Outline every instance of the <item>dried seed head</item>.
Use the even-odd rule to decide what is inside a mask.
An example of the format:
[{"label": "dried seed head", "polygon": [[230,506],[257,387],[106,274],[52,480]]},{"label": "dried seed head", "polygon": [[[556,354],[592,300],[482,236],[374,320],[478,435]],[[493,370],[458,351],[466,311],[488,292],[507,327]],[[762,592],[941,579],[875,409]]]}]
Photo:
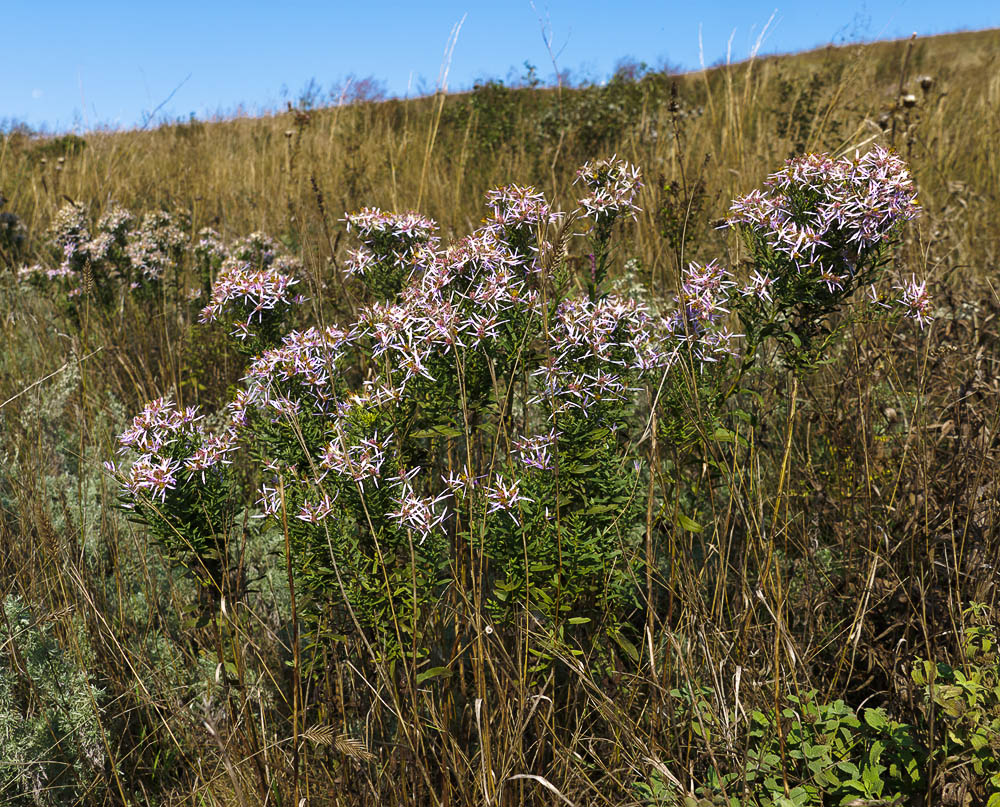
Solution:
[{"label": "dried seed head", "polygon": [[929,91],[933,86],[934,82],[934,78],[929,75],[923,75],[917,79],[919,83],[921,88],[925,93]]},{"label": "dried seed head", "polygon": [[82,272],[82,285],[83,293],[89,295],[93,288],[94,284],[94,280],[92,268],[89,259],[84,265]]},{"label": "dried seed head", "polygon": [[907,93],[902,96],[901,101],[904,107],[911,108],[915,106],[917,102],[916,96],[911,93]]}]

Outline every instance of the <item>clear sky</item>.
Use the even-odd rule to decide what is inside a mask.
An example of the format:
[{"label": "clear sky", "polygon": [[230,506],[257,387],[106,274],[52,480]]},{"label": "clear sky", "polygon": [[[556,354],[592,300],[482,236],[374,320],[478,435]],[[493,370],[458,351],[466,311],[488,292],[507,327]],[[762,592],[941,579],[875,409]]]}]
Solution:
[{"label": "clear sky", "polygon": [[523,73],[525,60],[537,66],[540,77],[549,81],[554,71],[542,34],[549,36],[558,68],[595,81],[607,77],[620,57],[693,69],[730,57],[735,61],[746,57],[773,13],[760,53],[789,52],[825,45],[1000,26],[1000,0],[844,0],[840,2],[756,0],[533,0],[521,0],[410,2],[288,0],[283,3],[175,0],[156,4],[145,0],[4,0],[0,5],[0,121],[18,120],[54,131],[142,125],[152,111],[172,118],[232,112],[241,104],[249,111],[282,107],[286,98],[295,99],[311,78],[326,89],[350,74],[380,78],[391,95],[405,96],[435,89],[452,27],[464,20],[452,53],[448,82],[451,89],[469,88],[476,79]]}]

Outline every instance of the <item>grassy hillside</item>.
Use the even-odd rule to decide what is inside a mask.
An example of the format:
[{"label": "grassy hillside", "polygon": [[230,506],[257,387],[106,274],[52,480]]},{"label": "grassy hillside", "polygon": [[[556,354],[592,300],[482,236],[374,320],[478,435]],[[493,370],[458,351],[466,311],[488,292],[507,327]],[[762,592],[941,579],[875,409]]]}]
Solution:
[{"label": "grassy hillside", "polygon": [[[845,152],[874,139],[894,145],[913,167],[926,208],[936,211],[955,203],[955,194],[969,193],[969,224],[974,227],[995,205],[998,78],[996,30],[916,40],[832,48],[673,77],[655,74],[580,91],[507,90],[489,85],[471,94],[366,105],[212,124],[193,123],[143,132],[86,135],[84,144],[74,139],[34,142],[15,136],[5,141],[2,159],[4,194],[32,232],[44,227],[67,196],[101,209],[112,199],[130,209],[161,208],[188,212],[193,230],[211,225],[229,235],[258,229],[302,242],[306,260],[322,260],[327,250],[312,180],[324,195],[331,224],[346,211],[370,204],[392,209],[418,208],[448,229],[464,232],[479,220],[480,203],[487,189],[503,182],[535,184],[556,201],[573,198],[569,185],[576,167],[596,155],[615,153],[644,167],[648,179],[680,180],[681,169],[705,183],[706,217],[722,215],[730,199],[755,185],[786,157],[807,151]],[[639,229],[639,245],[645,265],[661,270],[652,235],[662,188],[650,181],[643,199],[646,214]],[[996,244],[985,231],[981,248],[996,256]],[[901,108],[899,94],[914,93],[916,106]],[[934,83],[924,92],[916,79],[928,75]]]},{"label": "grassy hillside", "polygon": [[[621,74],[604,87],[523,90],[489,82],[468,93],[125,132],[42,138],[10,133],[0,153],[0,626],[0,804],[689,805],[1000,804],[1000,602],[1000,330],[1000,30],[773,56],[687,75]],[[385,420],[371,389],[402,369],[376,350],[317,371],[341,399],[336,439],[309,419],[260,419],[217,488],[203,480],[182,508],[171,489],[130,511],[111,462],[135,414],[160,395],[199,409],[217,431],[255,356],[291,328],[354,324],[372,302],[399,300],[398,264],[424,261],[418,221],[379,290],[349,273],[360,238],[378,239],[361,208],[420,212],[438,221],[443,244],[497,223],[485,206],[488,190],[512,182],[542,191],[554,210],[573,211],[585,189],[575,173],[586,161],[615,154],[644,172],[634,224],[625,214],[605,233],[574,216],[538,225],[509,264],[539,261],[523,288],[581,310],[629,295],[666,318],[694,282],[687,266],[719,260],[741,284],[763,266],[749,244],[720,224],[736,200],[796,156],[815,151],[850,160],[879,145],[893,149],[909,165],[922,215],[893,229],[893,243],[870,258],[881,298],[812,296],[752,344],[736,289],[705,331],[736,347],[705,362],[694,354],[634,376],[615,415],[541,415],[531,387],[573,339],[555,309],[541,327],[505,314],[524,333],[477,364],[455,348],[456,369],[414,374],[412,409]],[[421,467],[421,485],[480,467],[492,481],[485,516],[454,506],[439,538],[389,528],[407,502],[378,499],[389,482],[333,496],[356,519],[310,534],[306,468],[332,438],[378,453],[404,490],[406,467]],[[308,300],[257,311],[261,331],[238,343],[220,325],[198,321],[225,253],[262,270],[281,266]],[[551,425],[559,472],[544,459],[513,499],[492,474],[531,430],[544,437]],[[933,322],[918,327],[893,300],[911,279],[928,281]],[[646,349],[644,312],[609,302],[613,320],[635,329],[628,349]],[[135,216],[97,252],[80,250],[119,207]],[[174,423],[163,452],[192,436]],[[684,313],[678,345],[697,343]],[[330,479],[342,458],[332,449],[323,462]]]}]

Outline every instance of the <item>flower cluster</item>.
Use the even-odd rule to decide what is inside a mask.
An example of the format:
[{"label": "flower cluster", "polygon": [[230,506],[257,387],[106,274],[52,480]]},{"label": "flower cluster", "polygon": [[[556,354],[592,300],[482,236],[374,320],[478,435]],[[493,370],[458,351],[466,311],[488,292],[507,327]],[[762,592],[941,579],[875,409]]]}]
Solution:
[{"label": "flower cluster", "polygon": [[124,245],[135,221],[133,214],[116,203],[112,203],[109,208],[98,220],[98,231],[109,236],[120,245]]},{"label": "flower cluster", "polygon": [[171,216],[163,211],[145,215],[139,228],[130,235],[125,249],[130,263],[133,287],[162,280],[166,272],[175,265],[188,239],[174,223]]},{"label": "flower cluster", "polygon": [[630,390],[629,384],[645,371],[668,368],[677,357],[669,323],[651,315],[645,305],[636,300],[610,295],[600,300],[568,299],[560,304],[550,325],[551,358],[532,374],[541,381],[542,392],[535,400],[549,400],[554,414],[575,409],[585,414],[598,404],[624,402]]},{"label": "flower cluster", "polygon": [[398,495],[393,498],[396,509],[388,514],[401,529],[413,531],[419,535],[421,544],[434,532],[442,527],[449,514],[444,502],[452,495],[447,490],[435,496],[420,496],[416,494],[412,483],[419,469],[414,469],[410,472],[401,474],[395,481]]},{"label": "flower cluster", "polygon": [[519,503],[531,500],[520,493],[520,484],[518,480],[514,480],[508,483],[504,481],[502,475],[496,474],[491,484],[485,485],[484,490],[488,513],[506,512],[515,522],[519,521],[513,512]]},{"label": "flower cluster", "polygon": [[552,452],[555,447],[560,433],[553,428],[546,434],[537,435],[532,437],[521,437],[514,440],[513,447],[515,453],[525,467],[541,471],[549,471],[555,469],[555,464]]},{"label": "flower cluster", "polygon": [[[192,243],[176,219],[165,211],[149,212],[139,220],[130,212],[112,201],[94,225],[90,226],[86,206],[70,202],[59,210],[50,228],[51,244],[59,253],[58,266],[25,267],[18,275],[27,282],[58,281],[70,298],[80,296],[88,282],[97,285],[97,297],[105,304],[116,298],[119,288],[144,293],[161,287],[168,274],[179,278],[185,264],[194,268],[200,281],[200,290],[178,282],[168,288],[181,300],[188,302],[210,295],[214,281],[224,265],[249,267],[243,274],[259,271],[261,296],[242,315],[244,325],[232,324],[246,332],[246,321],[257,304],[263,302],[265,307],[276,301],[267,296],[285,281],[276,280],[281,275],[301,274],[301,262],[286,254],[280,243],[259,231],[226,245],[219,233],[209,227],[200,230],[196,241]],[[214,303],[208,310],[216,310]]]},{"label": "flower cluster", "polygon": [[914,320],[920,325],[921,329],[932,320],[930,313],[930,299],[926,287],[926,281],[918,283],[915,277],[911,276],[911,280],[904,286],[900,287],[901,293],[897,301],[904,309],[904,316]]},{"label": "flower cluster", "polygon": [[349,255],[346,265],[348,273],[363,278],[376,294],[385,299],[391,299],[396,295],[426,255],[432,254],[436,239],[434,233],[437,227],[435,222],[414,212],[400,213],[385,212],[377,208],[364,208],[359,212],[347,214],[345,218],[348,230],[356,230],[363,245]]},{"label": "flower cluster", "polygon": [[755,190],[733,202],[727,225],[741,228],[759,249],[782,260],[800,273],[808,273],[829,290],[839,290],[857,274],[862,263],[897,230],[900,223],[914,218],[919,212],[911,179],[904,161],[891,151],[877,147],[860,158],[835,160],[824,154],[812,154],[789,160],[784,168],[767,179],[764,190]]},{"label": "flower cluster", "polygon": [[[507,590],[548,585],[532,568],[548,569],[553,557],[591,576],[578,586],[581,598],[606,590],[606,556],[620,540],[637,477],[625,452],[639,391],[652,377],[663,421],[679,446],[691,430],[686,384],[675,384],[680,367],[698,366],[707,420],[726,403],[723,392],[739,368],[725,360],[736,338],[726,325],[752,307],[747,345],[810,317],[817,308],[789,305],[789,276],[818,291],[854,286],[898,223],[916,211],[904,165],[886,151],[852,161],[805,157],[771,177],[765,191],[736,202],[731,223],[744,229],[757,247],[756,264],[741,284],[719,262],[691,263],[683,272],[673,308],[660,314],[640,300],[604,292],[615,220],[635,213],[641,181],[638,169],[616,158],[586,165],[577,176],[592,194],[581,203],[593,221],[594,271],[585,293],[568,295],[543,256],[546,229],[561,217],[533,187],[512,185],[489,191],[484,225],[453,244],[439,246],[433,221],[413,213],[391,213],[368,207],[344,219],[362,243],[347,264],[372,295],[345,325],[288,331],[283,319],[295,303],[296,265],[259,232],[226,249],[217,233],[203,232],[195,250],[202,267],[220,266],[202,322],[222,320],[252,359],[228,412],[230,428],[218,437],[202,434],[193,410],[178,411],[162,400],[140,415],[122,444],[142,453],[129,470],[125,493],[151,495],[169,505],[172,492],[196,481],[211,483],[213,470],[226,462],[239,437],[264,472],[258,503],[264,517],[284,516],[296,562],[312,591],[342,592],[373,621],[386,613],[386,602],[438,582],[449,531],[454,541],[476,539]],[[914,280],[902,290],[901,306],[922,325],[929,314],[925,287]],[[558,526],[545,507],[557,495]]]},{"label": "flower cluster", "polygon": [[436,222],[415,212],[397,213],[383,211],[377,208],[364,208],[359,212],[348,214],[344,218],[349,229],[354,228],[363,242],[373,247],[385,240],[407,244],[424,243],[430,241],[437,228]]},{"label": "flower cluster", "polygon": [[491,210],[487,222],[491,231],[500,234],[507,228],[534,227],[555,222],[560,215],[551,210],[542,193],[536,191],[533,186],[521,186],[512,184],[487,191],[487,206]]},{"label": "flower cluster", "polygon": [[69,202],[57,212],[50,229],[53,243],[60,252],[62,260],[60,267],[61,276],[80,272],[90,256],[89,248],[91,235],[87,219],[87,208],[82,204]]},{"label": "flower cluster", "polygon": [[278,414],[301,410],[303,406],[307,412],[321,416],[336,415],[337,403],[333,382],[347,348],[356,337],[356,333],[331,326],[321,331],[313,327],[302,331],[292,331],[283,338],[280,346],[265,351],[253,360],[244,379],[245,388],[229,406],[234,420],[241,425],[245,423],[247,408],[253,406]]},{"label": "flower cluster", "polygon": [[[737,285],[728,271],[713,260],[705,264],[693,262],[682,272],[681,288],[675,299],[679,306],[668,320],[668,326],[680,344],[685,345],[698,360],[704,363],[717,361],[721,354],[731,353],[731,342],[736,336],[723,324],[730,311],[729,306],[730,290]],[[765,276],[755,273],[754,278],[740,292],[745,295],[769,295],[770,280]]]},{"label": "flower cluster", "polygon": [[333,472],[356,483],[363,493],[365,482],[370,482],[374,487],[378,487],[386,460],[392,441],[392,435],[387,435],[380,438],[377,431],[370,437],[362,438],[357,443],[347,444],[342,432],[332,441],[327,446],[320,458],[320,467]]},{"label": "flower cluster", "polygon": [[33,281],[42,278],[49,280],[56,280],[72,276],[72,271],[64,264],[57,267],[49,267],[47,268],[40,264],[24,265],[18,269],[18,278],[22,280]]},{"label": "flower cluster", "polygon": [[292,306],[302,302],[304,298],[290,292],[298,280],[273,268],[257,269],[250,264],[231,261],[224,265],[213,288],[211,301],[202,311],[200,322],[211,322],[223,319],[233,328],[232,335],[243,342],[254,334],[254,324],[283,317]]},{"label": "flower cluster", "polygon": [[577,173],[576,182],[582,182],[591,193],[579,202],[585,214],[598,221],[605,219],[612,221],[622,216],[634,217],[641,210],[634,202],[642,186],[640,169],[624,160],[619,160],[614,155],[610,158],[586,163]]},{"label": "flower cluster", "polygon": [[456,349],[484,352],[498,359],[497,346],[503,336],[512,333],[514,323],[534,313],[539,298],[532,282],[541,269],[533,263],[527,263],[507,244],[494,226],[489,224],[444,250],[432,252],[429,246],[424,251],[425,264],[400,293],[398,302],[373,304],[362,311],[356,328],[369,344],[373,357],[383,359],[395,386],[402,388],[418,377],[435,381],[433,366],[452,355]]},{"label": "flower cluster", "polygon": [[534,187],[512,184],[487,191],[487,205],[490,211],[482,228],[473,234],[502,251],[509,266],[536,274],[542,270],[537,261],[539,251],[548,246],[547,242],[539,239],[544,233],[547,226],[558,221],[562,214],[552,210],[541,193],[536,191]]},{"label": "flower cluster", "polygon": [[220,234],[212,228],[202,228],[198,234],[198,239],[193,248],[193,254],[196,266],[198,267],[205,292],[209,294],[217,273],[230,254]]},{"label": "flower cluster", "polygon": [[105,463],[106,469],[122,478],[125,506],[134,507],[135,500],[144,497],[165,502],[169,491],[174,490],[182,479],[199,479],[204,485],[206,473],[232,463],[228,456],[237,449],[235,429],[229,428],[221,434],[207,434],[201,423],[201,418],[194,407],[178,409],[170,398],[159,398],[148,403],[144,410],[134,417],[131,427],[119,436],[120,454],[138,454],[126,470],[113,463]]},{"label": "flower cluster", "polygon": [[[709,324],[718,320],[721,315],[730,313],[725,306],[728,300],[728,290],[736,285],[728,271],[713,260],[706,264],[692,262],[683,272],[680,293],[676,300],[681,306],[681,312],[688,322],[694,324],[699,331]],[[761,277],[762,289],[766,289],[766,281]]]}]

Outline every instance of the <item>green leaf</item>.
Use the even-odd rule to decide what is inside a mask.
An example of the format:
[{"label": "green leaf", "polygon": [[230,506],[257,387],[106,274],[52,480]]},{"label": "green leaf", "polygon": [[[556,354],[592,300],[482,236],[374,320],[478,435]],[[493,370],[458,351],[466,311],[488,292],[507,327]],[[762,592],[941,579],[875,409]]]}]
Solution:
[{"label": "green leaf", "polygon": [[684,530],[696,533],[700,533],[703,531],[703,527],[682,513],[678,512],[677,517],[677,524]]},{"label": "green leaf", "polygon": [[977,752],[989,745],[989,739],[980,731],[970,734],[969,739],[973,749]]},{"label": "green leaf", "polygon": [[876,796],[881,796],[884,785],[880,775],[880,770],[883,766],[871,767],[866,766],[862,773],[862,780],[865,786],[867,793]]},{"label": "green leaf", "polygon": [[884,752],[885,748],[884,744],[879,741],[875,741],[872,745],[869,754],[869,759],[872,764],[878,764],[882,754]]},{"label": "green leaf", "polygon": [[611,637],[628,656],[634,662],[638,662],[640,657],[639,652],[635,645],[625,637],[616,629],[607,631]]},{"label": "green leaf", "polygon": [[856,765],[846,760],[842,760],[837,763],[837,767],[843,772],[855,778],[860,776],[860,771]]},{"label": "green leaf", "polygon": [[591,621],[589,617],[572,617],[567,620],[570,624],[576,625],[579,624],[585,624]]},{"label": "green leaf", "polygon": [[877,730],[880,730],[888,726],[888,721],[884,713],[881,709],[869,708],[864,710],[864,720],[869,726]]},{"label": "green leaf", "polygon": [[714,439],[719,442],[736,442],[737,438],[737,435],[731,431],[721,426],[714,431]]},{"label": "green leaf", "polygon": [[823,744],[812,745],[808,743],[804,743],[803,747],[807,757],[814,758],[821,758],[829,755],[831,749],[829,745]]},{"label": "green leaf", "polygon": [[455,427],[441,424],[443,425],[436,425],[433,427],[433,431],[442,436],[451,438],[458,437],[463,435],[463,431]]},{"label": "green leaf", "polygon": [[420,684],[428,680],[439,677],[451,677],[453,672],[450,668],[443,666],[434,667],[419,673],[416,678],[416,683]]}]

